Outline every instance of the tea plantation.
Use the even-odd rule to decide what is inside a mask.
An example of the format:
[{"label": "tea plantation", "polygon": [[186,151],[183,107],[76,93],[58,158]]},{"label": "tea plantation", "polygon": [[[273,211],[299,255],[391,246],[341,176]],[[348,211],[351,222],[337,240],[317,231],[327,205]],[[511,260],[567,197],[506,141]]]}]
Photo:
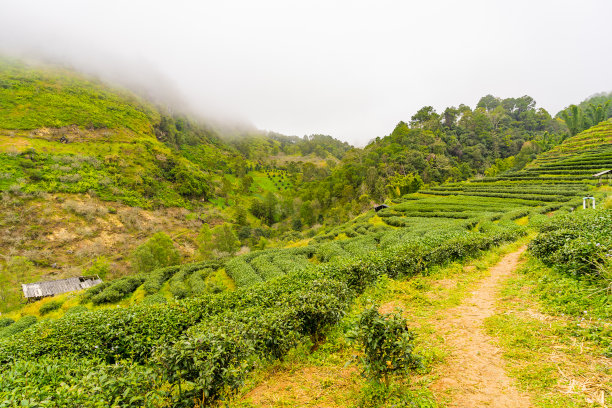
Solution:
[{"label": "tea plantation", "polygon": [[[550,212],[566,213],[562,222],[532,242],[532,253],[550,263],[575,264],[574,273],[586,273],[591,268],[589,246],[599,236],[595,251],[603,257],[610,249],[610,218],[606,212],[595,225],[588,218],[597,212],[587,212],[579,219],[569,212],[595,185],[588,175],[612,164],[609,146],[573,153],[553,162],[545,156],[521,172],[462,183],[448,184],[402,198],[379,213],[370,211],[324,235],[316,236],[305,246],[256,251],[221,262],[211,261],[163,268],[146,275],[132,276],[92,288],[80,298],[83,305],[114,303],[139,289],[146,295],[138,305],[69,313],[55,320],[5,322],[0,334],[1,406],[62,406],[63,401],[79,401],[88,406],[180,406],[207,405],[239,388],[251,370],[267,361],[282,358],[288,351],[305,340],[315,344],[324,341],[326,332],[344,316],[354,299],[383,275],[402,280],[426,272],[432,266],[470,257],[502,243],[516,240],[528,231],[515,220],[527,216],[545,221]],[[238,286],[235,291],[215,294],[205,289],[205,277],[222,267]],[[560,238],[578,240],[576,244],[559,247]],[[97,383],[95,394],[84,391]],[[159,295],[165,286],[171,297]],[[581,251],[583,258],[576,258],[571,251]]]}]

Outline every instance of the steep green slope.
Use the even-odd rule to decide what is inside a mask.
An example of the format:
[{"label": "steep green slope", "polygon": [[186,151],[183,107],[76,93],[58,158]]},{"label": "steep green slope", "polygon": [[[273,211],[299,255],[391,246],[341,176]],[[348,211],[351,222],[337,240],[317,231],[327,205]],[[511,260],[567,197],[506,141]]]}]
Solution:
[{"label": "steep green slope", "polygon": [[565,203],[579,206],[582,196],[594,194],[595,185],[598,181],[592,175],[612,168],[612,122],[606,121],[566,140],[561,144],[539,156],[536,160],[521,171],[509,171],[494,177],[487,177],[462,183],[456,183],[435,187],[422,193],[450,196],[455,195],[482,197],[499,197],[516,198],[548,203],[557,207]]}]

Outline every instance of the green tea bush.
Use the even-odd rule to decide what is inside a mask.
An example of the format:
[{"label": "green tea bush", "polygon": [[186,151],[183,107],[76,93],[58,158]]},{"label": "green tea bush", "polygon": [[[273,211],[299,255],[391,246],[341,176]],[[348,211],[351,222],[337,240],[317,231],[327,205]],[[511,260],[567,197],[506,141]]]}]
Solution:
[{"label": "green tea bush", "polygon": [[31,326],[32,326],[37,322],[37,318],[34,316],[22,316],[19,320],[12,324],[1,329],[0,330],[0,338],[13,336],[17,334],[22,332]]},{"label": "green tea bush", "polygon": [[264,280],[269,280],[284,273],[283,270],[272,262],[270,260],[271,255],[261,255],[251,260],[250,264],[261,278]]},{"label": "green tea bush", "polygon": [[52,311],[57,310],[62,306],[63,302],[59,301],[50,301],[40,306],[39,311],[41,315],[44,315]]},{"label": "green tea bush", "polygon": [[112,282],[104,282],[88,289],[87,290],[82,296],[81,298],[81,302],[84,303],[88,301],[93,297],[101,292],[107,288],[111,286]]},{"label": "green tea bush", "polygon": [[155,304],[162,304],[167,303],[167,301],[165,297],[161,294],[160,293],[156,293],[156,294],[146,296],[142,301],[142,304],[150,305]]},{"label": "green tea bush", "polygon": [[406,373],[412,369],[420,368],[422,364],[420,358],[413,353],[414,347],[414,334],[408,329],[407,320],[397,313],[382,315],[378,312],[377,307],[371,307],[362,313],[353,331],[349,334],[349,338],[358,344],[359,349],[364,353],[361,359],[364,369],[364,376],[378,382],[384,380],[385,386],[389,386],[389,376],[395,372]]},{"label": "green tea bush", "polygon": [[333,259],[339,257],[343,257],[348,255],[341,246],[338,242],[332,241],[333,242],[322,243],[318,248],[316,254],[321,262],[328,262]]},{"label": "green tea bush", "polygon": [[205,281],[206,276],[210,275],[211,269],[205,269],[198,271],[194,271],[190,276],[188,280],[188,284],[190,291],[193,296],[197,296],[208,292],[209,288]]},{"label": "green tea bush", "polygon": [[12,318],[4,317],[0,317],[0,330],[5,327],[9,326],[15,322]]},{"label": "green tea bush", "polygon": [[108,407],[112,406],[131,407],[152,406],[161,400],[160,392],[156,390],[160,385],[155,368],[138,365],[126,360],[116,364],[108,364],[96,358],[79,358],[77,354],[58,357],[44,357],[32,361],[20,360],[0,368],[0,407],[14,407],[19,406],[40,407],[44,406],[61,407]]},{"label": "green tea bush", "polygon": [[74,306],[66,310],[65,315],[77,314],[82,313],[88,312],[89,310],[88,308],[82,305],[76,305],[78,306]]},{"label": "green tea bush", "polygon": [[229,260],[226,264],[226,272],[234,281],[237,287],[248,286],[262,281],[262,279],[249,264],[245,261],[244,257],[236,257]]},{"label": "green tea bush", "polygon": [[157,269],[148,274],[144,281],[143,288],[145,292],[149,295],[156,293],[160,291],[164,283],[177,272],[180,268],[180,266],[176,265],[175,266],[171,266]]},{"label": "green tea bush", "polygon": [[169,289],[173,296],[177,299],[182,299],[189,296],[191,293],[186,281],[190,275],[186,272],[180,269],[169,281]]},{"label": "green tea bush", "polygon": [[532,254],[547,264],[552,265],[574,276],[588,276],[597,278],[601,267],[606,265],[612,257],[612,213],[607,210],[594,210],[588,209],[565,214],[559,214],[540,224],[540,233],[529,245],[529,249]]},{"label": "green tea bush", "polygon": [[133,276],[125,277],[113,282],[102,291],[96,295],[92,296],[91,300],[94,305],[97,305],[109,303],[114,303],[122,299],[133,292],[144,282],[145,278],[141,275],[135,275]]}]

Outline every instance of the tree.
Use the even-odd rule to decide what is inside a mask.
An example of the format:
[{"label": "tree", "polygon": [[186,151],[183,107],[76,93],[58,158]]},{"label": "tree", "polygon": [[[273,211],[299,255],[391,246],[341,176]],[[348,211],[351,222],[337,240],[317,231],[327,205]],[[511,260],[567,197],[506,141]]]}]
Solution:
[{"label": "tree", "polygon": [[426,106],[419,110],[416,114],[411,117],[411,123],[410,121],[411,126],[416,127],[423,127],[428,122],[432,121],[436,121],[439,119],[439,115],[437,114],[432,106]]},{"label": "tree", "polygon": [[593,104],[589,104],[587,111],[588,116],[591,126],[594,126],[607,119],[607,114],[610,104],[610,99],[603,104],[599,104],[597,105]]},{"label": "tree", "polygon": [[235,223],[238,225],[242,226],[247,225],[247,214],[245,209],[241,206],[237,205],[235,208]]},{"label": "tree", "polygon": [[200,230],[197,238],[198,248],[199,253],[202,258],[207,259],[211,257],[213,248],[212,232],[208,224],[203,224]]},{"label": "tree", "polygon": [[488,111],[492,111],[496,108],[501,105],[501,99],[494,96],[490,94],[488,94],[480,99],[476,107],[479,108],[483,108],[487,110]]},{"label": "tree", "polygon": [[218,251],[222,253],[226,253],[232,255],[239,249],[240,243],[237,238],[235,233],[229,224],[225,223],[225,224],[218,226],[213,229],[213,240],[214,248]]},{"label": "tree", "polygon": [[139,272],[150,272],[158,268],[178,264],[180,260],[179,254],[175,247],[171,238],[163,232],[158,232],[151,237],[148,241],[136,248],[132,254],[132,265],[135,270]]},{"label": "tree", "polygon": [[254,180],[251,176],[247,175],[244,175],[241,179],[242,192],[246,195],[249,191],[252,184],[253,184]]},{"label": "tree", "polygon": [[574,105],[569,105],[571,106],[559,113],[561,117],[565,122],[570,132],[570,135],[573,136],[583,130],[584,122],[583,112],[578,106]]}]

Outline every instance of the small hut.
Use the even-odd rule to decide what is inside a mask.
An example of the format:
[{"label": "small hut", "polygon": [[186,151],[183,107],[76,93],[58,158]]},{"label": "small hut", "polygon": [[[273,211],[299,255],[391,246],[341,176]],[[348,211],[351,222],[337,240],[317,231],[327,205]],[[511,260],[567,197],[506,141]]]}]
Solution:
[{"label": "small hut", "polygon": [[612,177],[612,169],[609,170],[606,170],[593,175],[594,178],[598,178],[598,184],[601,185],[602,185],[602,180],[604,177],[604,175],[607,179],[609,184]]},{"label": "small hut", "polygon": [[27,284],[22,284],[22,288],[25,298],[29,301],[38,300],[45,297],[52,296],[68,292],[86,289],[102,283],[102,280],[96,275],[94,276],[86,276],[76,277],[52,281],[46,281]]},{"label": "small hut", "polygon": [[385,204],[379,204],[381,205],[376,205],[374,208],[375,211],[377,212],[383,209],[388,208],[389,208],[389,206]]}]

